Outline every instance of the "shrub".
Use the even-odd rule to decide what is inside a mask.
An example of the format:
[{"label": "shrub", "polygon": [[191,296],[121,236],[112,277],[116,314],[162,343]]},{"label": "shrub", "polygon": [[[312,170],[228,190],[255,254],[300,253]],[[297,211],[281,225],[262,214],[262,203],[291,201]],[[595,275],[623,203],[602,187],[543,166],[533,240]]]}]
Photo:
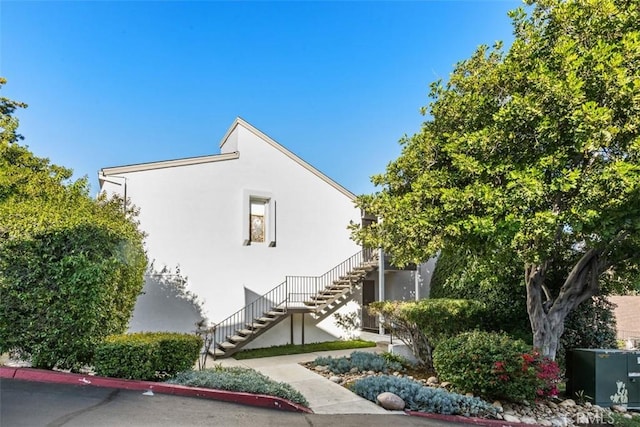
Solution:
[{"label": "shrub", "polygon": [[442,339],[455,335],[461,332],[478,328],[485,313],[484,305],[480,302],[472,300],[442,299],[425,299],[418,301],[388,301],[376,302],[369,305],[371,313],[381,315],[385,319],[384,324],[396,336],[412,349],[413,354],[420,363],[428,368],[432,367],[432,351]]},{"label": "shrub", "polygon": [[39,232],[27,237],[16,237],[0,243],[0,352],[16,350],[23,358],[30,358],[33,366],[50,369],[56,366],[76,370],[83,365],[90,363],[95,346],[110,334],[123,332],[126,327],[137,297],[142,287],[146,260],[141,242],[123,237],[120,231],[104,225],[85,224],[71,227]]},{"label": "shrub", "polygon": [[330,356],[326,357],[319,357],[315,359],[313,363],[317,366],[327,366],[331,372],[338,374],[346,373],[355,368],[360,372],[365,372],[370,371],[386,373],[390,371],[400,371],[404,369],[401,363],[387,359],[379,354],[367,352],[361,352],[355,351],[348,357],[344,357],[334,358]]},{"label": "shrub", "polygon": [[98,375],[120,378],[147,380],[153,380],[174,375],[179,372],[193,367],[198,357],[202,344],[202,339],[194,335],[156,332],[157,333],[140,333],[110,336],[96,348],[94,362],[95,370]]},{"label": "shrub", "polygon": [[172,376],[181,371],[192,369],[197,360],[203,345],[202,338],[194,335],[174,333],[150,333],[158,339],[160,363],[158,370]]},{"label": "shrub", "polygon": [[453,415],[476,416],[484,416],[496,413],[494,408],[486,402],[478,398],[465,396],[442,389],[425,386],[416,381],[401,377],[382,375],[384,376],[372,376],[355,381],[351,388],[353,392],[375,403],[378,395],[384,392],[391,392],[402,398],[406,404],[406,408],[415,411]]},{"label": "shrub", "polygon": [[462,334],[442,342],[434,352],[434,366],[441,380],[450,382],[459,390],[476,394],[491,399],[497,398],[518,401],[557,394],[556,385],[559,379],[559,370],[556,363],[546,358],[541,357],[539,353],[531,351],[528,345],[521,341],[511,339],[507,334],[476,331]]},{"label": "shrub", "polygon": [[176,377],[167,381],[169,383],[190,386],[251,393],[280,397],[308,407],[308,402],[303,395],[288,384],[274,381],[262,374],[251,369],[247,368],[234,367],[228,368],[217,366],[217,367],[200,371],[186,371],[178,373]]}]

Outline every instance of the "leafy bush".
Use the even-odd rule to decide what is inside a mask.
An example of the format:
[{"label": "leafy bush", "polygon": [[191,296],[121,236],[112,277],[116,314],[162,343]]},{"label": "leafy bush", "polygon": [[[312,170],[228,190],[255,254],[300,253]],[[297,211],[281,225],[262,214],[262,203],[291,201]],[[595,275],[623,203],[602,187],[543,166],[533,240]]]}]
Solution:
[{"label": "leafy bush", "polygon": [[415,411],[453,415],[476,416],[484,416],[496,413],[494,408],[486,402],[476,397],[471,397],[449,392],[443,389],[424,386],[418,382],[404,377],[384,376],[372,376],[355,381],[351,388],[353,392],[375,403],[378,395],[384,392],[391,392],[402,398],[406,404],[406,408]]},{"label": "leafy bush", "polygon": [[141,242],[126,238],[116,229],[101,225],[86,224],[40,232],[27,237],[16,237],[0,243],[0,352],[16,351],[24,358],[30,358],[34,367],[50,368],[56,367],[76,369],[91,362],[94,348],[106,335],[123,332],[127,325],[137,297],[142,287],[146,260]]},{"label": "leafy bush", "polygon": [[175,378],[167,381],[168,383],[177,384],[188,386],[208,388],[231,391],[253,393],[266,395],[280,397],[308,407],[308,402],[303,395],[288,384],[274,381],[264,375],[249,368],[233,367],[228,368],[217,366],[217,367],[200,371],[187,371],[179,373]]},{"label": "leafy bush", "polygon": [[110,336],[96,348],[94,364],[97,375],[121,378],[147,380],[153,380],[174,375],[179,372],[193,367],[198,357],[202,344],[202,339],[194,335],[156,332],[157,333],[140,333]]},{"label": "leafy bush", "polygon": [[203,341],[201,337],[187,334],[171,333],[147,333],[154,338],[158,340],[158,348],[160,363],[158,370],[172,376],[181,371],[192,369],[197,360],[203,345]]},{"label": "leafy bush", "polygon": [[383,316],[385,327],[412,349],[413,354],[420,363],[428,368],[432,366],[432,351],[442,339],[459,333],[477,328],[485,314],[485,308],[481,302],[472,300],[446,299],[425,299],[418,301],[387,301],[375,302],[369,305],[370,313]]},{"label": "leafy bush", "polygon": [[459,390],[476,394],[491,399],[497,398],[518,401],[557,394],[556,384],[559,380],[559,370],[556,363],[540,356],[538,352],[530,351],[530,347],[522,341],[511,339],[507,334],[475,331],[463,334],[443,341],[434,352],[434,366],[441,380],[450,382]]},{"label": "leafy bush", "polygon": [[348,357],[344,357],[334,358],[330,356],[326,357],[319,357],[315,359],[313,363],[317,366],[327,366],[331,372],[338,374],[346,373],[355,368],[360,372],[365,372],[370,371],[386,373],[390,371],[400,371],[404,369],[401,363],[392,360],[388,360],[379,354],[367,352],[361,352],[355,351]]}]

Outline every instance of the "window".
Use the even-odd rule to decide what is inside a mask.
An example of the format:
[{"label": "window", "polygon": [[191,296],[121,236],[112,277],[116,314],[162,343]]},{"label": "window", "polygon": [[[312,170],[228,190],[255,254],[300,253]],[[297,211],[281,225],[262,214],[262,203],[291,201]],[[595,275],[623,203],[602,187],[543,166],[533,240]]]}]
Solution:
[{"label": "window", "polygon": [[243,228],[242,232],[243,236],[243,245],[248,246],[254,243],[267,243],[267,247],[276,247],[276,203],[271,193],[249,190],[245,190],[243,197],[243,208],[242,212],[243,218]]},{"label": "window", "polygon": [[250,202],[250,215],[249,219],[250,223],[250,242],[258,242],[263,243],[265,240],[265,207],[266,203],[264,201],[252,200]]}]

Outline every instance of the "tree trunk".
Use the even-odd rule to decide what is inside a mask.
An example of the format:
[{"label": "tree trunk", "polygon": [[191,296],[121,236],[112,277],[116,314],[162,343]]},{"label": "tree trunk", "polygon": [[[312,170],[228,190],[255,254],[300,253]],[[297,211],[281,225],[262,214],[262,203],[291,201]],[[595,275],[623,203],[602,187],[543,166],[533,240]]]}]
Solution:
[{"label": "tree trunk", "polygon": [[555,360],[561,337],[564,331],[564,322],[568,314],[581,303],[597,293],[598,289],[598,278],[604,266],[600,259],[600,252],[592,249],[586,252],[575,265],[567,277],[557,297],[553,301],[545,286],[545,276],[548,263],[530,264],[525,265],[525,279],[527,294],[527,308],[533,333],[533,344],[543,355]]}]

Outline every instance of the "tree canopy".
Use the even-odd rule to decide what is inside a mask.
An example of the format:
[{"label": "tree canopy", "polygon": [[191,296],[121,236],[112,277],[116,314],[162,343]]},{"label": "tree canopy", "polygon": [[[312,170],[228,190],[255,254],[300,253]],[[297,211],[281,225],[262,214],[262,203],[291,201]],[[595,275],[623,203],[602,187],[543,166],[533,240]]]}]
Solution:
[{"label": "tree canopy", "polygon": [[[138,229],[133,208],[124,213],[122,199],[101,196],[96,199],[89,196],[89,188],[86,177],[73,182],[71,169],[49,163],[48,159],[35,156],[28,148],[19,144],[22,136],[17,133],[18,121],[14,114],[16,109],[27,105],[2,97],[0,103],[0,294],[0,352],[14,351],[32,360],[34,366],[74,368],[89,362],[95,345],[106,335],[123,332],[126,328],[137,297],[142,287],[146,261],[143,245],[143,235]],[[0,79],[0,87],[6,82]]]},{"label": "tree canopy", "polygon": [[[431,84],[431,102],[422,111],[428,116],[419,133],[401,140],[403,149],[399,158],[388,165],[386,173],[372,177],[380,192],[358,197],[358,205],[381,220],[367,229],[354,226],[354,238],[368,245],[383,247],[398,264],[423,261],[446,248],[464,248],[491,259],[513,253],[523,272],[527,289],[527,308],[536,346],[545,354],[554,357],[567,313],[597,292],[602,281],[637,284],[640,249],[640,11],[636,0],[540,0],[527,11],[521,8],[511,12],[515,38],[511,47],[505,51],[499,42],[491,48],[481,45],[471,57],[457,64],[448,81]],[[563,284],[555,294],[548,290],[546,275],[552,270],[563,270]]]}]

